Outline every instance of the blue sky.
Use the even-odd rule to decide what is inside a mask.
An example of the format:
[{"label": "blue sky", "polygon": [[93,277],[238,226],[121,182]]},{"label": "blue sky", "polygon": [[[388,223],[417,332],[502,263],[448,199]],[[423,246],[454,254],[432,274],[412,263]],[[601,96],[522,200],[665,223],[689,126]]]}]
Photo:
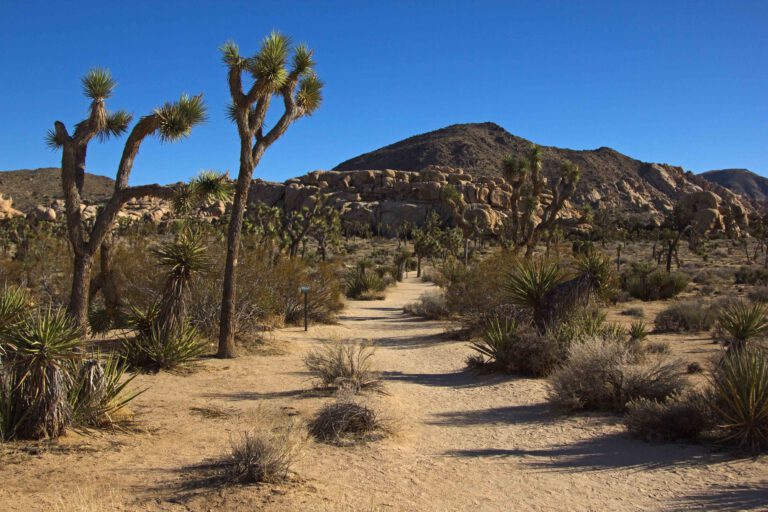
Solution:
[{"label": "blue sky", "polygon": [[[59,155],[45,148],[42,137],[56,118],[71,126],[84,116],[88,101],[80,93],[79,77],[92,66],[109,67],[120,84],[108,107],[126,109],[138,116],[184,92],[205,93],[211,119],[181,143],[162,145],[155,140],[145,143],[134,168],[132,183],[170,182],[188,178],[203,168],[237,171],[239,147],[234,127],[224,116],[228,93],[217,47],[230,38],[239,43],[243,53],[253,53],[266,33],[276,28],[316,49],[318,75],[326,82],[325,103],[313,117],[301,119],[270,149],[253,176],[279,181],[316,169],[328,169],[346,159],[415,134],[456,123],[494,121],[513,133],[544,145],[586,149],[607,146],[642,160],[677,164],[694,171],[743,166],[768,176],[768,1],[565,2],[417,1],[365,2],[151,1],[49,2],[0,0],[0,49],[4,72],[0,84],[0,170],[58,165]],[[88,171],[114,176],[123,140],[90,146]]]}]

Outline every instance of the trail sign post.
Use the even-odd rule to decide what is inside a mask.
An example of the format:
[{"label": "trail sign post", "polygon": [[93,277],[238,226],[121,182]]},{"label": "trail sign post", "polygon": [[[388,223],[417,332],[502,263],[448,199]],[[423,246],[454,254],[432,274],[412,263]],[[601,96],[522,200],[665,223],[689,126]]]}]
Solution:
[{"label": "trail sign post", "polygon": [[307,331],[308,329],[308,294],[311,288],[307,285],[301,285],[299,288],[300,293],[302,293],[304,297],[304,330]]}]

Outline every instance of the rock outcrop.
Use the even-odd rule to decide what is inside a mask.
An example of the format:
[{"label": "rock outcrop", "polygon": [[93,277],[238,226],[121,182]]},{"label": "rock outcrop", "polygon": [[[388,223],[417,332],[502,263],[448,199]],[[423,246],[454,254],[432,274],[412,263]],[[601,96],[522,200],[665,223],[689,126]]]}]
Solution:
[{"label": "rock outcrop", "polygon": [[10,219],[18,217],[24,216],[23,212],[18,210],[13,207],[13,198],[6,198],[0,193],[0,220],[6,219]]}]

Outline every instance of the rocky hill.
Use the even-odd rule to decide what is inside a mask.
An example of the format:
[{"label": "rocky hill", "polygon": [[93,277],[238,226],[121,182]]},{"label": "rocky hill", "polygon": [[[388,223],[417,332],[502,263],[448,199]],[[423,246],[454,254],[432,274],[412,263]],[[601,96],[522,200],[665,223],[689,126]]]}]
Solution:
[{"label": "rocky hill", "polygon": [[[42,204],[46,205],[57,199],[63,199],[63,194],[61,188],[61,177],[59,168],[37,168],[39,169],[23,170],[0,171],[0,193],[3,197],[12,199],[14,208],[26,213],[38,205]],[[105,200],[110,196],[114,188],[114,181],[106,177],[92,174],[88,174],[85,181],[83,197],[87,202],[97,202]]]},{"label": "rocky hill", "polygon": [[764,203],[768,202],[768,178],[763,177],[747,169],[724,169],[722,170],[714,170],[703,173],[699,175],[711,182],[715,183],[745,197],[755,203]]},{"label": "rocky hill", "polygon": [[[729,201],[742,202],[737,196],[719,185],[673,165],[643,162],[606,147],[593,150],[575,150],[546,146],[542,146],[544,173],[551,178],[557,174],[560,160],[567,159],[578,165],[582,172],[582,178],[573,199],[577,208],[587,204],[594,208],[610,209],[641,221],[659,221],[683,195],[696,191],[709,190]],[[500,165],[506,155],[522,157],[531,146],[531,141],[513,135],[494,123],[454,125],[406,139],[348,160],[335,167],[339,171],[392,169],[396,170],[419,171],[432,166],[438,166],[463,169],[466,173],[479,178],[497,179],[501,176]]]}]

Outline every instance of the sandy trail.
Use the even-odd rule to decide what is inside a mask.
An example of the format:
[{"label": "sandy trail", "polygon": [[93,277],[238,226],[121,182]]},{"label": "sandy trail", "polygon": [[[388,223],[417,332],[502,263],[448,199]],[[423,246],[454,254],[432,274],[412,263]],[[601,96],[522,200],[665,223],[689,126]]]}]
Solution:
[{"label": "sandy trail", "polygon": [[[203,369],[190,375],[140,376],[138,385],[151,386],[136,405],[138,419],[148,427],[149,434],[123,434],[64,440],[62,449],[40,454],[13,454],[1,471],[0,510],[38,510],[36,504],[54,502],[75,492],[85,496],[104,496],[107,488],[114,504],[129,510],[467,510],[759,510],[768,507],[767,465],[763,459],[739,459],[692,445],[650,445],[627,437],[617,417],[598,415],[567,417],[556,415],[547,404],[545,384],[540,380],[479,376],[463,371],[468,343],[448,339],[446,322],[425,321],[404,315],[401,307],[432,287],[412,277],[390,290],[385,301],[349,302],[337,326],[313,326],[307,334],[297,327],[277,331],[274,344],[285,351],[277,355],[251,355],[230,361],[206,360]],[[348,449],[311,442],[296,469],[300,482],[274,488],[255,487],[215,489],[195,484],[200,463],[219,457],[231,436],[250,427],[265,407],[308,418],[331,398],[305,392],[311,386],[301,360],[309,349],[332,337],[372,340],[378,346],[375,358],[390,395],[374,401],[395,420],[399,430],[393,438]],[[193,408],[211,408],[226,412],[225,418],[201,417]]]}]

